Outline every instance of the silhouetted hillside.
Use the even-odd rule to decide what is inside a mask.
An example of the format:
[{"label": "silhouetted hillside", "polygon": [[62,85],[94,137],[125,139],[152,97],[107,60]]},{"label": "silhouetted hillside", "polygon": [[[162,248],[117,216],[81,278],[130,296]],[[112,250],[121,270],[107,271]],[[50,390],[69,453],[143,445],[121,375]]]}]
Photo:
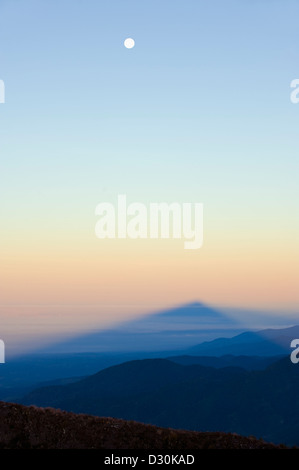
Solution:
[{"label": "silhouetted hillside", "polygon": [[243,435],[255,435],[268,441],[293,445],[299,445],[299,399],[298,395],[299,379],[299,366],[292,364],[288,357],[271,364],[267,369],[260,371],[247,371],[240,368],[230,367],[218,369],[198,365],[188,366],[179,365],[167,360],[147,360],[133,361],[106,369],[84,380],[68,385],[42,388],[33,392],[22,400],[23,404],[35,404],[39,406],[49,406],[75,412],[135,420],[160,426],[201,431],[213,431],[236,432]]},{"label": "silhouetted hillside", "polygon": [[51,385],[60,385],[78,381],[111,366],[138,359],[161,358],[165,358],[182,365],[190,365],[197,364],[210,367],[221,368],[231,366],[244,368],[248,370],[260,370],[267,367],[269,364],[278,360],[279,356],[261,357],[239,356],[226,355],[222,357],[210,356],[185,356],[177,355],[177,352],[173,352],[169,358],[169,352],[158,352],[141,353],[129,353],[120,355],[114,354],[93,353],[65,354],[30,355],[10,360],[0,370],[0,400],[12,402],[18,401],[22,397],[35,389]]},{"label": "silhouetted hillside", "polygon": [[172,449],[176,451],[188,449],[275,449],[274,445],[253,438],[246,438],[235,434],[213,433],[201,433],[164,429],[135,422],[106,418],[101,418],[85,415],[78,415],[51,409],[43,409],[0,402],[0,449],[119,449]]}]

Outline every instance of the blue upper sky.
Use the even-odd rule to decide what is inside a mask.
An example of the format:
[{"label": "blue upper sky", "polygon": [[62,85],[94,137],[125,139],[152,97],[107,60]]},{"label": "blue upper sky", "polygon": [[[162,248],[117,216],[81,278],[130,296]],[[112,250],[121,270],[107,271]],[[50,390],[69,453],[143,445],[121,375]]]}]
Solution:
[{"label": "blue upper sky", "polygon": [[[299,76],[298,37],[298,1],[258,0],[212,1],[142,0],[68,0],[34,1],[0,0],[0,77],[6,83],[6,106],[0,109],[1,154],[5,159],[5,180],[10,187],[15,182],[15,190],[39,185],[96,187],[114,194],[130,190],[134,199],[141,195],[153,199],[151,177],[155,177],[155,195],[194,199],[207,199],[233,183],[235,187],[267,185],[265,177],[270,181],[267,191],[274,195],[289,190],[297,163],[297,154],[299,107],[290,104],[290,81]],[[125,37],[134,37],[136,47],[129,51],[122,46]]]}]

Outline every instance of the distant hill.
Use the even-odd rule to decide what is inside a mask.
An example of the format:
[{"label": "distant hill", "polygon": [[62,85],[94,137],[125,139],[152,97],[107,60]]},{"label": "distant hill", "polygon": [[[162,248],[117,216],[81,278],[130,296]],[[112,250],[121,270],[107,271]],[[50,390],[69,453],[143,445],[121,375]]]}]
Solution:
[{"label": "distant hill", "polygon": [[[0,400],[14,401],[45,382],[70,379],[74,381],[82,377],[90,375],[108,367],[137,359],[162,358],[169,358],[174,362],[185,365],[199,364],[219,368],[230,366],[242,367],[248,370],[254,370],[263,369],[277,358],[290,354],[290,341],[299,336],[299,326],[289,328],[262,330],[258,332],[246,332],[227,338],[219,338],[215,340],[201,343],[188,349],[139,350],[123,352],[99,352],[47,353],[33,354],[8,360],[4,367],[0,367]],[[139,335],[137,331],[131,337],[132,343],[137,342]],[[174,315],[178,322],[182,315],[177,311]],[[171,316],[171,312],[164,312],[161,317]],[[209,309],[204,308],[204,315],[209,315]],[[190,308],[196,317],[197,308]],[[185,330],[182,335],[187,335]],[[219,315],[215,312],[215,318]],[[97,341],[99,337],[95,334]]]},{"label": "distant hill", "polygon": [[45,387],[34,391],[23,399],[22,403],[28,405],[49,406],[75,412],[126,419],[131,419],[160,426],[201,431],[212,431],[235,432],[244,435],[255,435],[268,441],[293,445],[299,445],[299,420],[297,411],[299,407],[298,389],[299,385],[299,365],[295,365],[286,357],[268,366],[264,371],[249,371],[235,367],[227,367],[220,369],[198,365],[185,366],[163,359],[133,361],[109,368],[78,382],[62,386]]},{"label": "distant hill", "polygon": [[185,365],[192,365],[197,364],[208,367],[213,367],[217,369],[227,367],[237,367],[242,368],[248,370],[263,370],[271,364],[282,358],[281,356],[259,357],[261,356],[238,356],[228,355],[217,357],[219,356],[192,356],[185,355],[181,356],[171,356],[166,358],[178,364]]},{"label": "distant hill", "polygon": [[130,360],[135,359],[136,355],[121,355],[97,353],[67,353],[63,354],[40,354],[28,355],[8,360],[4,367],[0,367],[0,400],[7,401],[14,401],[32,389],[42,385],[46,382],[58,380],[64,380],[73,379],[76,375],[78,380],[83,376],[88,376],[112,365],[118,364]]},{"label": "distant hill", "polygon": [[267,329],[256,332],[244,332],[231,338],[219,338],[208,342],[204,342],[188,349],[187,353],[191,355],[209,355],[213,356],[234,355],[265,356],[285,355],[290,353],[290,344],[292,340],[299,337],[299,326],[292,326],[292,327],[280,329]]},{"label": "distant hill", "polygon": [[98,372],[99,371],[111,366],[138,359],[159,358],[164,357],[179,364],[186,365],[196,364],[218,368],[230,366],[242,367],[248,370],[260,370],[267,367],[271,363],[277,360],[280,357],[261,357],[239,356],[226,355],[222,357],[210,356],[187,356],[189,355],[180,356],[176,355],[168,357],[170,353],[166,351],[160,352],[145,352],[126,353],[118,355],[111,353],[76,353],[31,355],[8,361],[4,367],[0,368],[0,400],[14,402],[30,392],[34,389],[49,385],[58,385],[74,382]]},{"label": "distant hill", "polygon": [[50,409],[41,409],[34,407],[26,407],[14,404],[0,402],[0,449],[149,449],[170,450],[205,449],[274,449],[275,446],[252,437],[248,438],[234,434],[216,433],[200,433],[160,428],[139,423],[107,418],[98,418],[86,415],[78,415]]}]

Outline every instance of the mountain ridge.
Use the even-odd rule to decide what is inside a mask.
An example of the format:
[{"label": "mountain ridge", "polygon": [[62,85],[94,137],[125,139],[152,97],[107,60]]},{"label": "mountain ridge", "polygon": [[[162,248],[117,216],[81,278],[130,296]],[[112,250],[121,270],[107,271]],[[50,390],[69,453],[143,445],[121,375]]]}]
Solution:
[{"label": "mountain ridge", "polygon": [[195,355],[201,355],[208,354],[217,356],[221,356],[229,354],[234,355],[255,355],[259,356],[280,355],[291,353],[290,345],[291,341],[296,338],[299,338],[299,325],[293,325],[293,326],[281,329],[270,328],[254,332],[250,331],[243,332],[230,338],[218,338],[211,341],[206,341],[194,346],[188,348],[187,353]]},{"label": "mountain ridge", "polygon": [[21,400],[21,404],[58,408],[77,413],[86,413],[98,416],[107,416],[129,420],[134,420],[158,426],[197,431],[209,431],[236,432],[243,435],[257,435],[268,441],[298,446],[299,425],[294,410],[299,408],[299,401],[296,397],[299,384],[299,366],[292,364],[289,357],[285,357],[273,363],[263,370],[249,371],[239,367],[226,367],[219,369],[198,365],[183,366],[164,359],[160,361],[156,359],[133,361],[108,368],[82,381],[63,386],[47,387],[33,391]]}]

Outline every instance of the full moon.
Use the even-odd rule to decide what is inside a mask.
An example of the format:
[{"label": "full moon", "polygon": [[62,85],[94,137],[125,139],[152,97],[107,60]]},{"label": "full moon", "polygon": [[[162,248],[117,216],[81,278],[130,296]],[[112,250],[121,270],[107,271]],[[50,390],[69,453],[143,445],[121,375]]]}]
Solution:
[{"label": "full moon", "polygon": [[135,46],[135,42],[134,39],[130,38],[126,38],[128,39],[125,39],[124,44],[125,47],[129,49],[133,48]]}]

